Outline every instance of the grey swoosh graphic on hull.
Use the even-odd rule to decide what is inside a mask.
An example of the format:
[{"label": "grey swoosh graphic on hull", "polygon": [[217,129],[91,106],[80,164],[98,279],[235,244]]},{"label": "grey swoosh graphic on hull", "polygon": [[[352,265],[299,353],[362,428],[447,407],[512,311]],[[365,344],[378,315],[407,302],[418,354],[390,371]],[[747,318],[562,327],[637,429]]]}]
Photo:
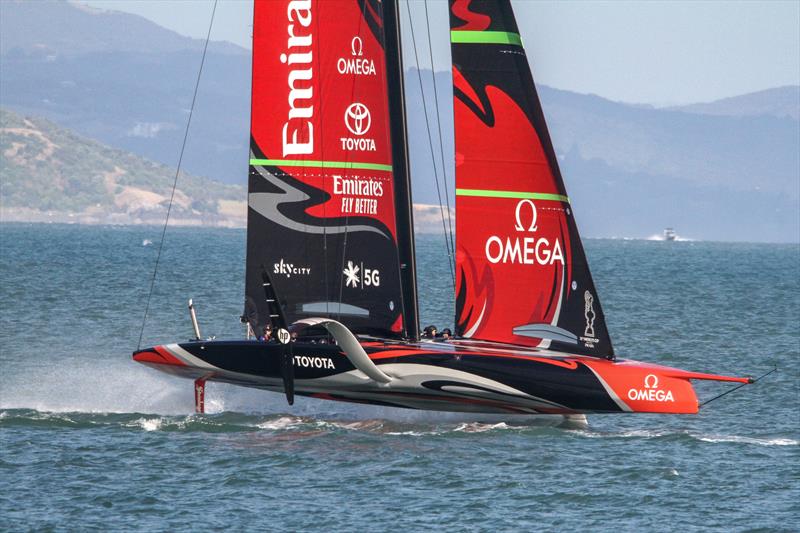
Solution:
[{"label": "grey swoosh graphic on hull", "polygon": [[317,234],[329,234],[350,233],[362,231],[377,233],[385,238],[389,238],[383,231],[367,225],[327,226],[303,224],[295,221],[283,215],[278,208],[280,204],[302,202],[308,200],[310,196],[271,174],[262,167],[256,166],[255,168],[259,175],[271,184],[279,188],[283,192],[275,193],[250,193],[248,197],[248,205],[265,218],[286,228],[299,232]]},{"label": "grey swoosh graphic on hull", "polygon": [[369,310],[349,304],[331,301],[333,302],[319,302],[303,303],[301,309],[303,313],[312,314],[331,314],[357,316],[369,317]]},{"label": "grey swoosh graphic on hull", "polygon": [[529,324],[514,327],[512,331],[515,335],[552,340],[573,344],[577,344],[577,336],[571,332],[562,328],[548,324]]}]

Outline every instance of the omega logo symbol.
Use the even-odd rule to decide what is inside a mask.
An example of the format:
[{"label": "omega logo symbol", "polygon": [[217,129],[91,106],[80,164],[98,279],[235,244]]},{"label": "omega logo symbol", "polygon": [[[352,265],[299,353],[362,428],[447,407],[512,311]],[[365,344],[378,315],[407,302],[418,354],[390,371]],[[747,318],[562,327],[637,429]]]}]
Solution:
[{"label": "omega logo symbol", "polygon": [[515,214],[516,220],[515,230],[519,232],[526,231],[525,227],[522,223],[522,209],[524,205],[529,205],[530,207],[532,217],[530,223],[527,228],[527,232],[533,232],[537,230],[536,221],[537,223],[537,210],[535,204],[529,199],[524,199],[517,203]]},{"label": "omega logo symbol", "polygon": [[371,125],[371,116],[369,110],[364,104],[356,102],[350,105],[346,110],[344,118],[347,129],[353,134],[359,136],[366,134],[369,130]]},{"label": "omega logo symbol", "polygon": [[672,390],[663,390],[658,388],[659,382],[658,377],[653,374],[647,374],[644,379],[644,389],[639,389],[633,388],[629,389],[627,396],[629,400],[639,401],[662,402],[660,403],[671,402],[675,402],[674,396]]},{"label": "omega logo symbol", "polygon": [[[548,237],[522,236],[513,237],[509,236],[492,235],[487,238],[485,245],[485,255],[487,260],[493,264],[503,263],[533,265],[552,265],[557,261],[564,267],[565,261],[560,241],[556,238],[552,243]],[[538,218],[537,207],[531,199],[523,199],[516,204],[514,229],[518,232],[525,232],[532,233],[538,230],[537,222]]]},{"label": "omega logo symbol", "polygon": [[354,36],[351,42],[351,56],[359,57],[363,55],[363,42],[359,36]]}]

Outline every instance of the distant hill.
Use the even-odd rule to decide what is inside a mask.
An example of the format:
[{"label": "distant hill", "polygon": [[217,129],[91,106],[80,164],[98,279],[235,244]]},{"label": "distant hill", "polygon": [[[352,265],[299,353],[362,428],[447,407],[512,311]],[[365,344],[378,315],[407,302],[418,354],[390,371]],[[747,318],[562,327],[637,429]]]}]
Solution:
[{"label": "distant hill", "polygon": [[[139,16],[116,11],[108,11],[89,7],[77,2],[68,2],[64,0],[1,0],[0,5],[0,48],[4,54],[17,54],[38,53],[52,59],[62,56],[74,56],[99,52],[131,52],[139,54],[154,53],[158,54],[185,51],[201,51],[205,40],[187,38]],[[249,55],[242,48],[227,42],[212,42],[209,47],[212,52],[236,55]]]},{"label": "distant hill", "polygon": [[[538,89],[559,162],[582,234],[593,237],[646,237],[660,233],[666,227],[675,226],[679,234],[693,239],[786,242],[800,242],[800,121],[767,115],[736,117],[707,115],[634,106],[539,85]],[[432,165],[418,85],[417,71],[412,69],[405,75],[410,109],[419,110],[409,116],[409,129],[418,133],[410,138],[416,200],[437,204],[436,190],[430,180]],[[446,125],[452,121],[452,106],[448,97],[439,110]],[[452,129],[444,128],[444,154],[453,154]],[[450,73],[437,73],[438,91],[449,91]],[[430,71],[422,73],[426,96],[429,100],[433,90]],[[448,176],[453,179],[453,163],[445,156]],[[434,129],[435,158],[439,161],[438,140]]]},{"label": "distant hill", "polygon": [[586,161],[597,160],[624,173],[640,173],[688,181],[700,186],[716,186],[733,191],[766,191],[783,194],[796,201],[800,195],[798,177],[800,173],[800,122],[789,118],[778,118],[770,115],[748,116],[715,116],[678,111],[642,108],[614,102],[599,97],[540,87],[540,94],[557,149],[561,153],[571,152]]},{"label": "distant hill", "polygon": [[[182,36],[137,15],[92,9],[62,0],[0,0],[0,100],[3,106],[27,115],[44,117],[86,136],[170,166],[176,165],[201,55],[203,41]],[[209,48],[193,121],[192,133],[184,161],[187,172],[208,176],[227,183],[245,183],[247,173],[250,79],[250,51],[226,42],[211,42]]]},{"label": "distant hill", "polygon": [[[0,220],[99,223],[144,223],[163,224],[174,178],[174,170],[132,154],[87,139],[43,119],[27,118],[0,108],[0,167],[2,171],[0,185]],[[244,187],[235,185],[223,185],[207,179],[181,173],[171,214],[171,224],[242,226],[246,212]]]},{"label": "distant hill", "polygon": [[[586,235],[645,237],[671,225],[688,237],[719,240],[800,241],[800,120],[800,106],[790,86],[706,104],[670,109],[658,109],[613,102],[602,98],[539,86],[540,95],[581,229]],[[0,0],[0,103],[24,115],[41,116],[82,135],[171,167],[176,164],[200,57],[198,40],[186,38],[134,15],[90,10],[59,0],[24,2]],[[229,43],[211,43],[184,161],[187,172],[243,186],[247,174],[250,79],[250,52]],[[438,203],[420,93],[416,69],[407,69],[406,82],[409,115],[409,124],[415,201],[430,204]],[[445,164],[450,181],[453,173],[451,73],[439,71],[436,75],[443,125]],[[427,101],[434,95],[430,71],[422,71]],[[433,156],[440,161],[437,139]]]},{"label": "distant hill", "polygon": [[[0,222],[48,222],[102,224],[163,224],[176,170],[130,153],[103,145],[41,118],[24,117],[0,107]],[[210,179],[180,173],[170,216],[170,225],[195,225],[241,227],[246,225],[246,191],[244,186],[223,184]],[[414,207],[416,228],[418,233],[435,233],[441,231],[440,207],[416,203]]]},{"label": "distant hill", "polygon": [[772,116],[780,118],[788,117],[800,121],[800,86],[785,86],[756,92],[744,95],[727,98],[707,103],[701,103],[669,108],[673,110],[710,115],[720,115],[737,117],[752,116]]}]

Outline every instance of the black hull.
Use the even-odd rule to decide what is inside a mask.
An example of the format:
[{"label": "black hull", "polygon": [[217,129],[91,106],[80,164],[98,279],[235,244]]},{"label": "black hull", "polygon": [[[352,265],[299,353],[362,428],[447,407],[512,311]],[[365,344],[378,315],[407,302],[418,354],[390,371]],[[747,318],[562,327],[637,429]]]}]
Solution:
[{"label": "black hull", "polygon": [[679,370],[629,361],[608,361],[582,356],[568,356],[510,346],[466,341],[409,343],[389,342],[361,342],[373,364],[394,379],[389,383],[378,383],[357,369],[337,345],[300,342],[285,345],[252,341],[202,341],[158,346],[134,353],[134,360],[166,372],[186,378],[214,381],[278,392],[284,391],[281,366],[285,351],[289,351],[294,371],[294,393],[300,396],[405,408],[460,412],[534,414],[558,414],[644,412],[692,413],[697,411],[697,401],[688,379],[739,379],[690,373]]}]

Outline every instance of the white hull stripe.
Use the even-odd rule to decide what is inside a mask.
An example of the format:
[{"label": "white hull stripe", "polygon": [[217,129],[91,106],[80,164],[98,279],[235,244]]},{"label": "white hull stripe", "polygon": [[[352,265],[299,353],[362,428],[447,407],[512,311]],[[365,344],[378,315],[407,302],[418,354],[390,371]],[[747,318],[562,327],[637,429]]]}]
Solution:
[{"label": "white hull stripe", "polygon": [[163,346],[168,352],[188,366],[209,370],[221,370],[217,367],[212,365],[193,355],[179,346],[178,344],[169,344]]},{"label": "white hull stripe", "polygon": [[626,412],[633,412],[633,410],[624,402],[595,370],[588,365],[582,365],[589,368],[603,386],[607,393],[622,410]]}]

